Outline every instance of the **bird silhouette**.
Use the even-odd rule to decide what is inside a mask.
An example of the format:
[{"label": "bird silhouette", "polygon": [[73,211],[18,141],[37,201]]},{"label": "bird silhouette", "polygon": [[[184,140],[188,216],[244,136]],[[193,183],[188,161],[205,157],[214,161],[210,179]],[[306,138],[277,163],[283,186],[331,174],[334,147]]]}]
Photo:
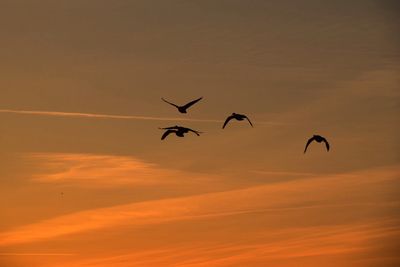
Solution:
[{"label": "bird silhouette", "polygon": [[184,127],[176,125],[177,126],[168,127],[164,128],[160,128],[158,129],[166,130],[163,135],[162,134],[161,140],[164,140],[169,134],[174,133],[179,137],[184,137],[184,133],[185,134],[189,132],[192,132],[199,136],[201,132]]},{"label": "bird silhouette", "polygon": [[307,149],[311,142],[315,141],[319,143],[324,142],[326,146],[327,151],[329,151],[330,147],[330,146],[327,140],[323,137],[319,135],[312,135],[314,136],[310,138],[307,143],[305,147],[304,153],[306,153]]},{"label": "bird silhouette", "polygon": [[180,113],[187,113],[187,109],[202,99],[204,97],[201,97],[188,103],[182,106],[179,106],[166,100],[163,98],[161,98],[163,101],[177,108]]},{"label": "bird silhouette", "polygon": [[241,121],[245,119],[247,119],[247,120],[253,128],[253,125],[247,116],[242,114],[232,113],[233,114],[228,117],[227,118],[224,123],[222,128],[224,129],[226,125],[227,125],[230,120],[235,119],[239,121]]}]

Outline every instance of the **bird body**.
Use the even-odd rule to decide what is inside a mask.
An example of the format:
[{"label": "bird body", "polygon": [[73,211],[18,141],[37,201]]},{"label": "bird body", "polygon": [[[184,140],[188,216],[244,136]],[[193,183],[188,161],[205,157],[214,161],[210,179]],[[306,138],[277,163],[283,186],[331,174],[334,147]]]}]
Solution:
[{"label": "bird body", "polygon": [[187,113],[187,109],[202,99],[204,97],[200,97],[200,98],[194,100],[182,106],[179,106],[166,100],[163,98],[161,98],[163,101],[177,108],[179,112],[185,114]]},{"label": "bird body", "polygon": [[176,136],[180,137],[184,137],[185,134],[189,132],[192,132],[199,136],[201,132],[193,130],[192,129],[176,125],[171,127],[161,128],[159,129],[166,130],[163,135],[162,134],[161,140],[164,140],[169,134],[174,133],[175,133]]},{"label": "bird body", "polygon": [[244,119],[248,119],[247,120],[253,128],[253,124],[252,123],[247,116],[242,114],[232,113],[233,114],[229,116],[225,121],[222,128],[224,129],[226,125],[227,125],[230,120],[235,119],[239,121],[243,121]]},{"label": "bird body", "polygon": [[313,137],[312,137],[308,140],[306,145],[305,148],[304,153],[306,153],[307,149],[311,142],[316,141],[318,143],[324,142],[326,146],[327,151],[329,151],[330,147],[330,146],[327,140],[323,137],[319,135],[313,135]]}]

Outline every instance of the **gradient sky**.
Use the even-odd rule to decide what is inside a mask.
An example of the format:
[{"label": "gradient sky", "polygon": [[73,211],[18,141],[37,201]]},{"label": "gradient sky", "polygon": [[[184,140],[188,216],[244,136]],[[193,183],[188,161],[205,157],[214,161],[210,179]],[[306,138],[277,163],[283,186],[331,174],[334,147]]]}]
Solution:
[{"label": "gradient sky", "polygon": [[[400,266],[400,257],[396,248],[400,245],[400,146],[399,137],[400,91],[400,6],[396,1],[384,0],[323,1],[311,0],[248,1],[242,0],[150,1],[60,0],[56,1],[2,0],[0,4],[0,267],[134,267],[138,266],[195,267],[249,266],[289,267],[294,266],[391,267]],[[162,142],[159,128],[175,125],[180,124],[204,132],[200,137],[190,134],[183,138],[171,136]],[[205,98],[183,115],[162,101],[161,97],[182,104],[201,96]],[[312,144],[307,154],[303,154],[305,142],[314,134],[321,134],[331,142],[331,150],[328,154],[322,145]],[[253,129],[245,122],[233,121],[225,130],[220,129],[224,120],[232,112],[247,114],[255,125]]]}]

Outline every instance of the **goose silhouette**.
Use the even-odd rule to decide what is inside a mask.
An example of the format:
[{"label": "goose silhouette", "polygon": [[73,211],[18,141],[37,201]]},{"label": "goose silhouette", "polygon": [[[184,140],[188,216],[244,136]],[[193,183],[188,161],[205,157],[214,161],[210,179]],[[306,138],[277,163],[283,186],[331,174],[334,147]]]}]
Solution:
[{"label": "goose silhouette", "polygon": [[327,151],[329,151],[330,147],[330,146],[327,140],[323,137],[319,135],[312,135],[314,136],[310,138],[307,143],[305,147],[304,153],[306,153],[307,149],[311,142],[315,141],[319,143],[324,142],[326,146]]},{"label": "goose silhouette", "polygon": [[200,97],[200,98],[194,100],[182,106],[179,106],[166,100],[167,99],[161,98],[164,102],[165,102],[177,108],[180,113],[187,113],[187,109],[202,99],[204,97]]},{"label": "goose silhouette", "polygon": [[192,132],[199,136],[201,132],[188,128],[176,125],[177,126],[168,127],[164,128],[160,128],[158,129],[166,130],[163,135],[162,134],[161,140],[164,140],[169,134],[174,133],[179,137],[184,137],[185,134],[189,132]]},{"label": "goose silhouette", "polygon": [[228,117],[227,118],[224,123],[222,128],[224,129],[226,125],[227,125],[230,120],[235,119],[239,121],[241,121],[245,119],[247,119],[247,120],[253,128],[253,125],[247,116],[242,114],[232,113],[233,114]]}]

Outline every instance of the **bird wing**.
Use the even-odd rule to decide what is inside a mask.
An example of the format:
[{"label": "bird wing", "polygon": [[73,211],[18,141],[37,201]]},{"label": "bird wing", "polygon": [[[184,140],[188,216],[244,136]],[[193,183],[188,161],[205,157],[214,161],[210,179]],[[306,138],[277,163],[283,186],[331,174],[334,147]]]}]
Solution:
[{"label": "bird wing", "polygon": [[170,133],[177,132],[173,130],[168,130],[165,132],[164,133],[161,138],[161,140],[164,140]]},{"label": "bird wing", "polygon": [[194,130],[193,130],[189,128],[185,128],[185,129],[194,133],[198,136],[200,136],[200,134],[201,132]]},{"label": "bird wing", "polygon": [[323,139],[324,144],[325,143],[327,150],[328,152],[330,148],[330,145],[326,139],[324,137]]},{"label": "bird wing", "polygon": [[313,137],[309,139],[305,147],[304,153],[306,153],[306,151],[310,143],[316,139]]},{"label": "bird wing", "polygon": [[224,129],[227,124],[233,117],[232,115],[228,117],[227,118],[224,123],[222,128]]},{"label": "bird wing", "polygon": [[175,104],[168,101],[163,98],[161,98],[163,101],[167,103],[176,107],[177,108],[178,108],[180,107]]},{"label": "bird wing", "polygon": [[248,121],[253,128],[253,125],[249,118],[248,117],[244,115],[244,116]]},{"label": "bird wing", "polygon": [[160,128],[158,129],[165,130],[175,130],[179,129],[179,126],[173,126],[171,127]]},{"label": "bird wing", "polygon": [[183,108],[187,109],[188,108],[196,103],[202,99],[204,97],[201,97],[188,103],[183,106]]}]

